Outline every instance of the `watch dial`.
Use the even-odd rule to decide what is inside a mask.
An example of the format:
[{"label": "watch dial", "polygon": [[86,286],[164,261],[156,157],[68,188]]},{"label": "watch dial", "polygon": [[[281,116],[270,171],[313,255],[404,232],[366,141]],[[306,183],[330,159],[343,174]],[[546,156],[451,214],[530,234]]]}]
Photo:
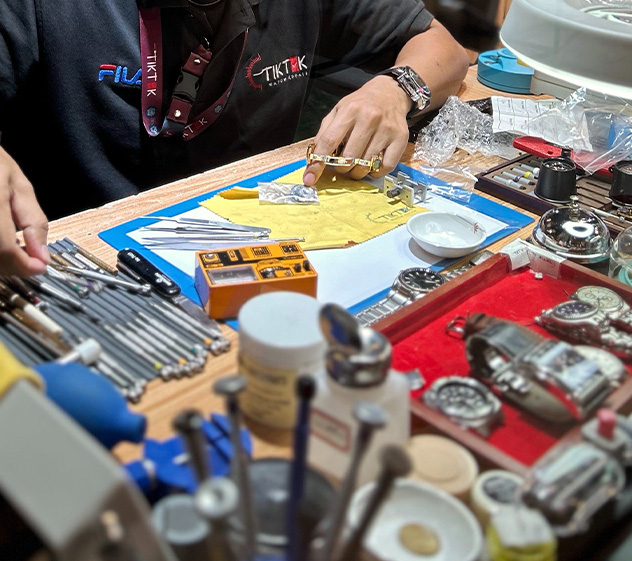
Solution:
[{"label": "watch dial", "polygon": [[477,419],[488,415],[493,412],[493,405],[488,396],[486,389],[474,387],[463,383],[454,381],[446,384],[438,390],[436,397],[436,404],[445,415],[463,419]]},{"label": "watch dial", "polygon": [[592,316],[597,311],[597,307],[589,302],[581,301],[570,301],[557,305],[553,310],[553,315],[561,319],[583,319]]},{"label": "watch dial", "polygon": [[444,277],[440,274],[427,268],[411,268],[403,271],[400,275],[400,281],[405,287],[414,292],[427,292],[441,285],[445,282]]},{"label": "watch dial", "polygon": [[607,288],[596,286],[586,286],[578,289],[575,293],[575,298],[581,301],[590,303],[603,310],[612,310],[617,309],[623,305],[623,300],[617,293]]}]

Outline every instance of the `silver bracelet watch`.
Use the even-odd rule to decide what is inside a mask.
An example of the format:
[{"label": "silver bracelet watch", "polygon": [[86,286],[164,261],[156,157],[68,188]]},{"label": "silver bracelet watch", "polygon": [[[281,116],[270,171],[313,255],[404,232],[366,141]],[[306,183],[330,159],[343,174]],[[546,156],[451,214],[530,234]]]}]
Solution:
[{"label": "silver bracelet watch", "polygon": [[406,305],[424,296],[433,289],[469,270],[494,255],[490,250],[484,250],[471,257],[467,264],[459,268],[439,273],[427,268],[415,267],[401,270],[386,297],[354,315],[364,325],[368,326],[380,320]]},{"label": "silver bracelet watch", "polygon": [[442,274],[427,268],[414,267],[400,271],[386,297],[358,313],[355,317],[364,325],[370,325],[408,304],[420,298],[433,289],[443,284],[446,279]]},{"label": "silver bracelet watch", "polygon": [[439,411],[461,427],[474,430],[482,436],[487,437],[495,425],[503,422],[503,414],[500,401],[486,385],[472,377],[446,376],[436,380],[423,395],[424,402],[430,407]]},{"label": "silver bracelet watch", "polygon": [[578,288],[576,292],[571,295],[572,299],[593,304],[608,316],[611,325],[627,332],[632,332],[632,311],[628,305],[619,294],[609,288],[598,286],[589,285]]},{"label": "silver bracelet watch", "polygon": [[536,323],[550,331],[564,338],[580,344],[594,344],[605,348],[618,356],[625,358],[632,358],[632,334],[616,328],[611,321],[607,313],[592,303],[582,300],[572,300],[557,305],[552,308],[545,310],[535,318]]}]

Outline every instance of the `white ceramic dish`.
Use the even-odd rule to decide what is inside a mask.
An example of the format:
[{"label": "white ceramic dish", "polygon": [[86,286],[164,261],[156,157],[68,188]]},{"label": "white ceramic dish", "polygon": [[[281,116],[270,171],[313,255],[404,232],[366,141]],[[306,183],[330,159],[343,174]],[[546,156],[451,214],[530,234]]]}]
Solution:
[{"label": "white ceramic dish", "polygon": [[[483,538],[481,529],[473,513],[458,500],[448,493],[429,484],[409,479],[398,479],[390,495],[382,505],[368,531],[363,544],[372,556],[383,561],[476,561],[481,557],[483,546]],[[439,545],[438,550],[430,556],[412,552],[403,545],[399,536],[401,529],[408,524],[418,524],[432,531],[438,539]],[[359,488],[354,494],[348,513],[348,524],[352,527],[356,526],[373,489],[373,482]]]},{"label": "white ceramic dish", "polygon": [[470,254],[480,246],[487,237],[486,230],[482,225],[471,218],[452,213],[434,212],[426,212],[413,216],[407,223],[407,228],[412,237],[421,248],[427,252],[437,256],[451,258],[461,257]]}]

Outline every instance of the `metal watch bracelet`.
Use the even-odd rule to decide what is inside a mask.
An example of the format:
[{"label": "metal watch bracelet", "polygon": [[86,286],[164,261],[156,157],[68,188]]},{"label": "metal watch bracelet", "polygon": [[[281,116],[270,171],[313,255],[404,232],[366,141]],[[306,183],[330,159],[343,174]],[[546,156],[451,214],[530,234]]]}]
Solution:
[{"label": "metal watch bracelet", "polygon": [[[427,292],[412,299],[392,288],[386,297],[359,312],[354,315],[364,326],[369,326],[398,310],[408,304],[423,297]],[[492,251],[484,250],[471,257],[467,264],[452,270],[438,273],[446,282],[451,280],[481,263],[493,255]]]}]

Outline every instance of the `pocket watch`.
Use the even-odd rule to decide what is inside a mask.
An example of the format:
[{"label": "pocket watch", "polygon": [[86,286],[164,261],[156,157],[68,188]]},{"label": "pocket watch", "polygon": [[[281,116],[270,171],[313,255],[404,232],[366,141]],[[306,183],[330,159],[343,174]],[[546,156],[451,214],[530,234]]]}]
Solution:
[{"label": "pocket watch", "polygon": [[437,379],[423,395],[423,400],[428,406],[441,412],[451,420],[464,428],[472,428],[484,437],[489,436],[491,429],[494,425],[502,423],[503,419],[503,414],[500,401],[487,386],[475,379],[458,376],[449,376]]}]

